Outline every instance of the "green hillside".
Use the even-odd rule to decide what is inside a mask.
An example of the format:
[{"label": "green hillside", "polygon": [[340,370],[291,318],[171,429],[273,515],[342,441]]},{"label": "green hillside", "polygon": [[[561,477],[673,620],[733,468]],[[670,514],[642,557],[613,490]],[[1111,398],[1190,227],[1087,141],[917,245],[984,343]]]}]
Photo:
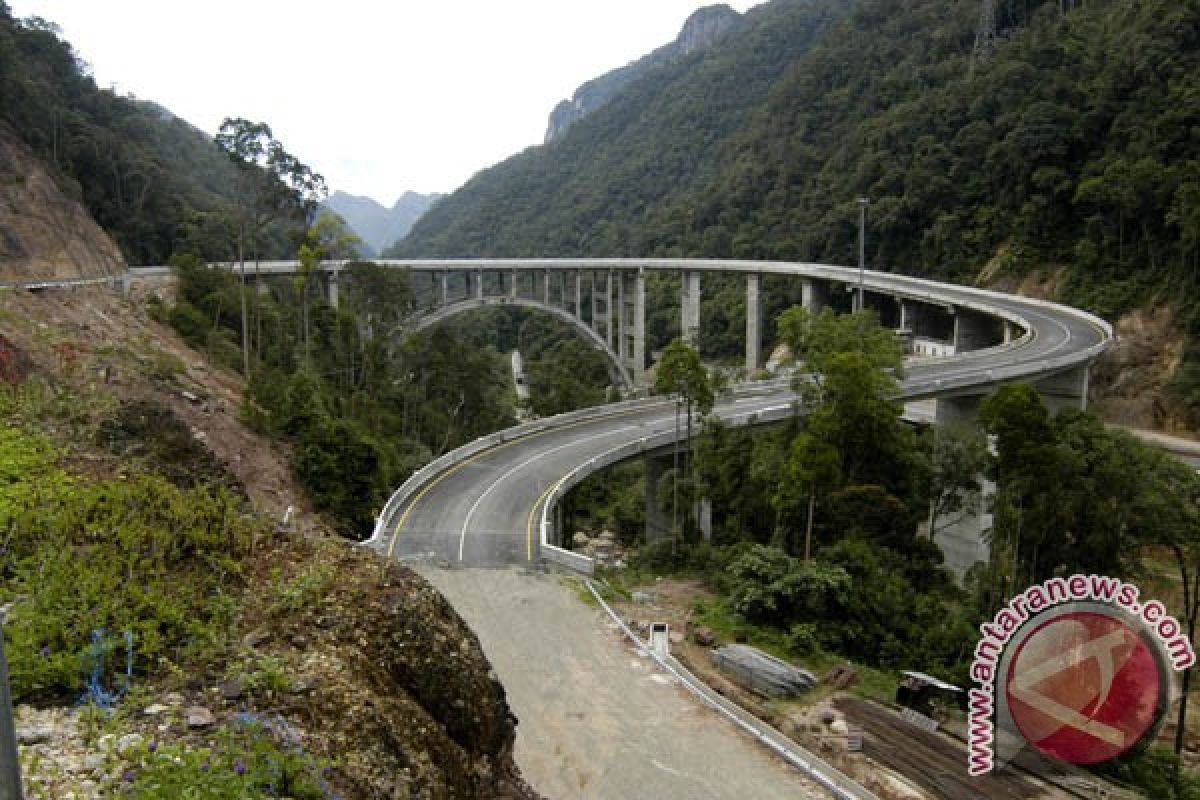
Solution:
[{"label": "green hillside", "polygon": [[845,4],[836,0],[794,0],[747,14],[737,31],[711,47],[671,62],[633,81],[601,108],[574,124],[564,135],[545,146],[530,149],[481,174],[430,211],[394,252],[405,255],[498,256],[605,254],[644,254],[657,247],[657,236],[646,220],[696,193],[705,182],[714,178],[721,162],[712,156],[746,122],[751,110],[761,106],[785,69],[817,41]]},{"label": "green hillside", "polygon": [[[856,3],[777,0],[748,15],[747,24],[711,49],[646,76],[548,146],[533,148],[477,176],[423,219],[397,250],[403,256],[497,256],[640,255],[807,259],[851,263],[856,259],[856,196],[871,197],[869,262],[886,269],[973,281],[990,262],[995,277],[1019,278],[1032,269],[1069,266],[1062,298],[1111,317],[1158,296],[1189,297],[1200,258],[1200,3],[1196,0],[1096,1],[996,0],[998,41],[990,58],[972,55],[980,4],[974,0],[862,0]],[[1195,410],[1200,404],[1190,366],[1177,383],[1178,394]],[[1182,322],[1200,330],[1186,304]]]},{"label": "green hillside", "polygon": [[[130,264],[165,264],[173,253],[187,250],[212,260],[231,258],[236,239],[232,208],[236,176],[234,167],[209,136],[159,106],[96,87],[88,69],[51,24],[38,19],[16,21],[5,3],[0,0],[0,121],[55,171],[64,189],[80,198],[97,222],[114,238]],[[269,254],[283,254],[289,247],[285,233],[275,230],[264,244]]]}]

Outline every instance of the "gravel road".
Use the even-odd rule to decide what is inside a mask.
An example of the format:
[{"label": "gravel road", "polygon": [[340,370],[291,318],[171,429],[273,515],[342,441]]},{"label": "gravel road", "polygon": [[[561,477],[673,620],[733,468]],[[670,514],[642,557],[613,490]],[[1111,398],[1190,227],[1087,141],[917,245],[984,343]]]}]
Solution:
[{"label": "gravel road", "polygon": [[550,799],[646,800],[774,800],[826,797],[817,786],[783,764],[659,672],[648,658],[639,657],[607,618],[582,602],[561,577],[519,570],[449,569],[420,565],[417,570],[442,591],[475,632],[507,690],[509,702],[519,721],[515,757],[525,779]]}]

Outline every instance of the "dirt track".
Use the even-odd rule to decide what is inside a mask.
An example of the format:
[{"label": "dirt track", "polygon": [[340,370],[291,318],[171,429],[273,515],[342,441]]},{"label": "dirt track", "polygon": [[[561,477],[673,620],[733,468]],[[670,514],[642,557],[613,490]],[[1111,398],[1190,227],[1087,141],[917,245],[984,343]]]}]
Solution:
[{"label": "dirt track", "polygon": [[508,570],[447,570],[422,566],[419,571],[443,592],[476,633],[507,690],[510,704],[520,721],[515,756],[528,783],[551,799],[592,798],[674,800],[793,800],[826,797],[824,793],[691,697],[629,648],[617,630],[598,611],[588,607],[556,576]]}]

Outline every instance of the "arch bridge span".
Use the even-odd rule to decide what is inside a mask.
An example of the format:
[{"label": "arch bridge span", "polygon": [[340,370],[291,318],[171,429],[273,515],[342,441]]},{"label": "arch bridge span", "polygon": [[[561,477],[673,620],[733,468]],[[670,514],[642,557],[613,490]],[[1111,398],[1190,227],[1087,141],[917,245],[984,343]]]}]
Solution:
[{"label": "arch bridge span", "polygon": [[[424,317],[454,307],[459,310],[506,302],[552,311],[572,324],[609,355],[626,385],[645,386],[647,361],[646,334],[647,300],[645,276],[649,272],[678,274],[680,281],[678,308],[683,339],[695,345],[702,322],[702,277],[718,273],[737,274],[745,281],[745,368],[750,375],[763,364],[762,278],[769,275],[788,276],[800,282],[803,305],[816,312],[848,293],[853,307],[862,303],[875,309],[918,342],[918,351],[945,355],[1003,345],[1033,335],[1034,327],[1023,307],[996,301],[996,293],[881,272],[821,264],[689,259],[497,259],[441,260],[378,260],[373,263],[429,276],[432,286],[425,299]],[[341,277],[352,262],[328,261],[321,265],[330,304],[338,305]],[[295,274],[300,267],[296,261],[261,262],[254,270],[261,276]],[[236,270],[239,265],[224,263],[216,266]]]}]

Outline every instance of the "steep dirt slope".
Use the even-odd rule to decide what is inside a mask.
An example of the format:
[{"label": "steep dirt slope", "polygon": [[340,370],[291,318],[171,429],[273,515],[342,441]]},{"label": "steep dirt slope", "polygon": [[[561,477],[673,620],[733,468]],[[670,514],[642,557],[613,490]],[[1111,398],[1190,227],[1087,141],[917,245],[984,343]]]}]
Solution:
[{"label": "steep dirt slope", "polygon": [[4,126],[0,124],[0,282],[5,282],[102,277],[123,272],[126,268],[125,260],[116,245],[88,214],[80,202],[64,192],[45,166]]},{"label": "steep dirt slope", "polygon": [[142,469],[245,491],[254,509],[277,521],[289,505],[300,510],[299,523],[257,541],[226,588],[234,605],[229,641],[219,658],[183,669],[173,664],[135,676],[135,693],[100,728],[77,708],[19,708],[28,797],[112,797],[118,786],[150,768],[156,752],[202,752],[221,731],[236,730],[244,719],[264,720],[279,745],[328,765],[329,797],[536,800],[511,758],[517,723],[476,637],[440,594],[414,573],[332,535],[305,508],[303,493],[289,475],[286,451],[244,427],[237,418],[243,384],[240,377],[210,363],[128,299],[105,286],[41,291],[0,290],[0,387],[23,412],[4,423],[36,427],[64,451],[65,467],[82,481],[119,479]]}]

